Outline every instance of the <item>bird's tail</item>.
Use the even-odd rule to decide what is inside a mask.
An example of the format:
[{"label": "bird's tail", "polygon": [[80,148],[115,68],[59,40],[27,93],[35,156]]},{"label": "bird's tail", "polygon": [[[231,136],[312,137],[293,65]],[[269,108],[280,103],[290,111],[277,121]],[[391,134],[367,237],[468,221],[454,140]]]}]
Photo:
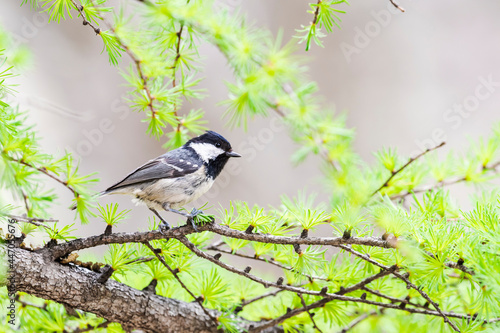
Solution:
[{"label": "bird's tail", "polygon": [[[91,197],[96,200],[101,197],[105,195],[106,195],[112,191],[105,190],[107,191],[103,191],[96,194]],[[70,208],[70,210],[75,210],[77,207],[77,203],[74,203]]]}]

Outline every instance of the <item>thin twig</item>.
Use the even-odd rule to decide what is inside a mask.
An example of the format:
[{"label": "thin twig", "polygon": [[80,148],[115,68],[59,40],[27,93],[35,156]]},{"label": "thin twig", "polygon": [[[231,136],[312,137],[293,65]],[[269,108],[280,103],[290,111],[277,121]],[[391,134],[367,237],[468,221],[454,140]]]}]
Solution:
[{"label": "thin twig", "polygon": [[[337,171],[340,170],[340,166],[332,159],[329,152],[327,148],[323,146],[323,140],[319,138],[318,142],[319,150],[319,155],[331,166]],[[288,95],[298,106],[303,104],[298,96],[291,86],[287,84],[283,84],[281,87],[282,91]],[[275,104],[273,108],[280,117],[285,118],[286,114],[280,109],[279,105]],[[262,63],[258,65],[263,66]]]},{"label": "thin twig", "polygon": [[99,16],[103,21],[107,28],[111,30],[117,41],[134,63],[136,67],[137,73],[138,74],[142,84],[142,86],[145,92],[149,102],[148,104],[149,110],[150,108],[152,118],[156,117],[157,112],[154,106],[154,102],[155,98],[154,98],[148,85],[148,77],[145,75],[144,70],[141,64],[143,62],[135,54],[130,48],[116,32],[116,30],[111,23],[108,22],[103,16],[99,15]]},{"label": "thin twig", "polygon": [[463,265],[459,265],[458,263],[453,263],[453,262],[451,263],[445,263],[445,266],[451,268],[461,270],[461,271],[470,275],[475,275],[475,273],[472,269],[468,267]]},{"label": "thin twig", "polygon": [[47,311],[46,307],[48,303],[44,302],[44,305],[39,305],[32,303],[21,300],[20,296],[18,295],[17,294],[15,300],[20,303],[23,307],[27,307],[27,306],[36,308]]},{"label": "thin twig", "polygon": [[375,280],[391,274],[393,270],[397,270],[397,267],[391,267],[390,270],[383,270],[380,272],[376,274],[366,278],[358,283],[350,287],[342,289],[341,291],[337,292],[337,294],[342,295],[361,289],[367,285],[368,284]]},{"label": "thin twig", "polygon": [[28,222],[32,221],[37,222],[43,222],[41,223],[50,222],[59,222],[59,220],[55,219],[46,219],[35,217],[27,217],[15,215],[7,215],[9,218],[20,221]]},{"label": "thin twig", "polygon": [[306,303],[302,295],[303,294],[297,294],[298,296],[301,300],[301,302],[305,310],[309,316],[313,325],[313,329],[314,327],[318,332],[323,333],[322,331],[317,325],[313,317],[314,317],[312,313],[308,310],[310,309],[306,309],[307,307]]},{"label": "thin twig", "polygon": [[5,157],[11,161],[24,165],[28,167],[36,170],[41,173],[42,173],[58,182],[68,189],[77,197],[79,196],[79,193],[74,189],[70,186],[69,186],[67,182],[61,179],[47,171],[48,170],[43,167],[37,167],[28,163],[22,159],[17,159],[13,157],[6,154],[4,154]]},{"label": "thin twig", "polygon": [[37,221],[41,220],[44,222],[57,222],[57,220],[46,220],[42,219],[25,217],[12,215],[8,215],[8,217],[14,219],[14,220],[23,222],[28,223],[34,225],[38,227],[43,227],[49,230],[53,230],[50,227]]},{"label": "thin twig", "polygon": [[266,322],[261,325],[249,330],[252,333],[256,333],[261,331],[267,328],[275,326],[286,320],[302,313],[309,310],[324,306],[324,305],[332,300],[326,297],[318,301],[309,305],[299,308],[294,309],[281,316],[274,319]]},{"label": "thin twig", "polygon": [[[103,17],[100,14],[99,16],[105,24],[113,33],[117,41],[129,56],[134,63],[136,67],[137,72],[141,80],[143,88],[149,101],[148,106],[151,112],[152,119],[156,117],[157,111],[155,108],[154,103],[155,97],[154,97],[148,84],[149,78],[145,75],[143,66],[142,65],[142,60],[137,57],[137,55],[132,52],[130,48],[116,32],[116,29]],[[173,67],[172,65],[173,75],[172,85],[175,89],[176,85],[176,70],[178,61],[180,57],[180,46],[184,24],[181,24],[180,30],[176,33],[177,37],[176,50],[176,54]],[[178,132],[182,124],[178,117],[177,107],[174,102],[174,114],[178,122],[177,127]],[[140,1],[150,5],[154,5],[146,1]]]},{"label": "thin twig", "polygon": [[96,326],[92,326],[87,324],[87,328],[79,328],[71,332],[72,333],[82,333],[91,331],[102,328],[107,328],[111,322],[107,321],[103,321],[105,322],[101,323]]},{"label": "thin twig", "polygon": [[445,142],[441,142],[440,144],[436,146],[431,148],[427,148],[427,149],[416,156],[409,159],[408,162],[395,171],[393,170],[391,174],[387,180],[376,190],[372,193],[372,196],[379,192],[381,190],[385,187],[388,187],[390,181],[398,174],[404,170],[404,169],[417,160],[428,153],[441,147],[445,145]]},{"label": "thin twig", "polygon": [[394,0],[389,0],[394,7],[398,9],[402,12],[405,12],[405,9],[404,9],[397,4]]},{"label": "thin twig", "polygon": [[[377,311],[372,311],[368,313],[366,313],[362,315],[350,322],[347,326],[342,329],[339,333],[345,333],[349,331],[349,330],[353,328],[361,322],[369,317],[377,314]],[[382,309],[380,312],[381,312],[384,310]]]},{"label": "thin twig", "polygon": [[[337,295],[344,295],[363,288],[370,283],[375,280],[391,274],[391,270],[384,270],[374,275],[370,276],[355,284],[349,287],[344,288],[340,291],[336,292]],[[245,306],[261,299],[273,296],[275,296],[279,293],[284,290],[280,289],[280,290],[266,294],[261,295],[250,300],[242,302],[242,306]]]},{"label": "thin twig", "polygon": [[449,181],[441,181],[436,183],[436,184],[425,186],[420,188],[412,189],[411,191],[407,191],[403,193],[390,196],[391,200],[403,199],[409,195],[414,194],[425,192],[439,188],[456,184],[468,180],[464,177],[460,177]]},{"label": "thin twig", "polygon": [[97,36],[98,35],[99,35],[101,31],[99,27],[94,26],[91,22],[87,20],[85,14],[83,10],[84,9],[83,5],[80,4],[80,5],[74,0],[70,0],[73,5],[75,8],[79,13],[83,20],[83,25],[87,25],[91,28],[93,29]]},{"label": "thin twig", "polygon": [[316,6],[316,8],[314,12],[314,19],[313,17],[312,25],[315,25],[317,23],[319,15],[320,9],[320,5],[322,1],[323,0],[318,0]]},{"label": "thin twig", "polygon": [[[263,285],[266,287],[272,287],[294,292],[298,293],[324,297],[324,303],[313,303],[306,308],[311,310],[311,305],[316,304],[316,307],[321,306],[333,300],[364,303],[374,305],[381,307],[405,311],[412,313],[421,313],[434,316],[462,318],[470,318],[470,316],[464,314],[444,313],[440,310],[436,311],[410,308],[402,308],[397,305],[377,302],[362,298],[351,297],[337,294],[325,293],[321,291],[316,291],[294,286],[280,284],[273,282],[267,281],[238,269],[223,262],[205,253],[199,249],[184,236],[177,239],[182,243],[196,255],[217,265],[231,272],[238,274]],[[375,264],[384,269],[391,271],[391,273],[404,281],[412,288],[416,290],[429,302],[439,309],[436,303],[430,300],[429,296],[415,286],[406,278],[391,268],[374,261]],[[293,311],[304,312],[303,307],[289,312],[284,320],[296,314],[290,315]],[[370,259],[364,255],[357,253],[364,259]],[[345,246],[340,246],[344,248],[350,249]]]},{"label": "thin twig", "polygon": [[279,290],[258,296],[249,300],[245,300],[241,303],[241,307],[243,307],[253,303],[259,300],[270,297],[273,297],[282,292],[287,290],[281,289],[279,289]]},{"label": "thin twig", "polygon": [[243,254],[222,249],[215,247],[210,246],[206,249],[212,251],[217,251],[223,253],[248,259],[270,264],[275,266],[295,273],[310,279],[322,280],[327,281],[328,279],[324,277],[310,275],[297,271],[294,267],[290,267],[283,265],[276,261],[272,259],[266,259],[254,256],[251,256]]},{"label": "thin twig", "polygon": [[[411,194],[415,194],[429,191],[434,189],[452,185],[466,181],[468,181],[468,177],[461,177],[447,181],[440,181],[435,184],[426,186],[402,193],[391,196],[391,200],[403,199],[407,196]],[[488,166],[482,166],[481,171],[485,172],[489,172],[498,173],[498,169],[497,169],[500,165],[500,160]]]},{"label": "thin twig", "polygon": [[17,178],[15,178],[15,182],[20,192],[23,199],[24,204],[26,211],[26,215],[29,215],[30,213],[30,207],[27,194],[22,187]]},{"label": "thin twig", "polygon": [[144,242],[143,244],[147,246],[164,266],[168,269],[177,280],[184,290],[186,290],[191,297],[198,303],[206,315],[214,322],[216,326],[218,326],[218,322],[216,318],[212,316],[204,306],[200,297],[196,297],[190,290],[183,282],[178,275],[178,273],[171,268],[166,262],[164,258],[158,254],[149,242]]},{"label": "thin twig", "polygon": [[387,295],[383,294],[380,292],[376,290],[371,289],[367,287],[362,287],[361,289],[365,291],[370,292],[369,293],[379,297],[384,298],[391,301],[391,302],[396,304],[396,303],[400,304],[402,303],[414,306],[418,308],[425,308],[424,306],[416,303],[410,302],[409,300],[405,299],[401,299]]},{"label": "thin twig", "polygon": [[128,265],[138,263],[143,263],[148,262],[154,259],[154,257],[142,257],[135,259],[124,264],[124,265]]},{"label": "thin twig", "polygon": [[[219,260],[212,256],[207,254],[199,249],[192,243],[188,240],[186,236],[182,236],[177,239],[182,243],[196,255],[213,263],[229,271],[245,277],[260,284],[261,284],[267,288],[272,287],[280,289],[286,290],[297,293],[306,294],[317,296],[326,296],[334,299],[350,301],[354,300],[358,301],[358,299],[351,297],[344,296],[337,293],[333,294],[329,294],[322,291],[316,291],[290,285],[282,284],[281,283],[268,281],[242,270],[236,268]],[[360,301],[364,302],[363,300]]]},{"label": "thin twig", "polygon": [[[173,72],[173,76],[172,85],[174,89],[176,86],[176,75],[177,65],[180,58],[180,47],[184,25],[182,22],[179,31],[176,33],[177,37],[176,50],[176,54],[174,59],[174,63],[172,67]],[[174,102],[173,108],[174,112],[174,114],[178,122],[177,127],[177,131],[180,131],[181,123],[179,119],[178,118],[177,107],[177,103]]]},{"label": "thin twig", "polygon": [[[460,332],[460,331],[453,322],[451,322],[447,316],[442,312],[437,303],[432,300],[423,290],[412,283],[409,279],[398,272],[393,270],[392,274],[402,280],[406,283],[408,287],[412,288],[420,293],[421,296],[425,299],[431,304],[432,304],[439,314],[443,317],[444,321],[450,325],[455,331]],[[388,270],[391,268],[378,262],[372,259],[368,256],[360,253],[354,250],[347,246],[340,245],[341,248],[368,262],[369,262],[383,269]]]}]

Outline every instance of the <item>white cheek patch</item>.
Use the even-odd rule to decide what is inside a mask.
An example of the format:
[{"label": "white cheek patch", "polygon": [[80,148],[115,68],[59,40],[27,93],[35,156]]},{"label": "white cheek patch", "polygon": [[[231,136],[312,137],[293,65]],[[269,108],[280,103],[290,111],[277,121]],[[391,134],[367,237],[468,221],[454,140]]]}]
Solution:
[{"label": "white cheek patch", "polygon": [[190,146],[192,148],[196,151],[203,160],[204,162],[208,162],[210,160],[214,159],[218,156],[224,153],[225,153],[223,149],[218,148],[211,144],[205,143],[191,143]]}]

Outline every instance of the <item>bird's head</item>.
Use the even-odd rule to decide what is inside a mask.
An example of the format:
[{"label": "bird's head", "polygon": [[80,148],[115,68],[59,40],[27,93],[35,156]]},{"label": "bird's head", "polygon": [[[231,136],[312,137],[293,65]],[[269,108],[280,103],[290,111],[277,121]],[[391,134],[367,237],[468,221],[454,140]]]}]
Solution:
[{"label": "bird's head", "polygon": [[213,131],[209,131],[188,141],[185,146],[192,148],[200,157],[205,163],[218,159],[228,160],[231,157],[241,157],[241,155],[233,151],[231,145],[224,137],[217,133]]}]

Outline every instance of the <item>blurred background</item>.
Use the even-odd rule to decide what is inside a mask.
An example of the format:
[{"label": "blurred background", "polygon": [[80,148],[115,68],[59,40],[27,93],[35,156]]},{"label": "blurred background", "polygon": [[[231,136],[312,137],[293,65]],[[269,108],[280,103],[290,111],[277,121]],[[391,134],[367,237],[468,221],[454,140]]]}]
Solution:
[{"label": "blurred background", "polygon": [[[374,160],[373,153],[385,146],[396,147],[400,153],[411,156],[444,140],[448,143],[442,151],[463,149],[469,140],[489,133],[491,125],[500,119],[500,21],[498,17],[500,2],[493,0],[475,2],[459,0],[425,1],[400,0],[399,4],[407,11],[402,13],[395,9],[388,0],[372,0],[341,7],[348,12],[342,16],[341,29],[323,39],[324,49],[314,45],[307,53],[303,44],[297,46],[298,53],[309,58],[310,79],[318,82],[324,107],[338,113],[346,113],[348,125],[356,129],[355,148],[368,163]],[[58,154],[67,150],[81,156],[80,169],[82,173],[97,172],[101,181],[94,186],[99,191],[120,180],[128,173],[148,160],[163,153],[162,143],[145,135],[147,125],[140,120],[145,116],[131,112],[122,98],[127,90],[118,71],[109,65],[107,55],[102,52],[102,41],[81,24],[80,19],[48,24],[47,14],[38,14],[19,1],[0,1],[0,24],[20,42],[29,47],[33,54],[33,65],[18,78],[17,97],[23,110],[30,110],[30,117],[37,125],[45,152]],[[230,200],[242,200],[263,206],[279,205],[281,193],[293,196],[300,190],[323,193],[318,158],[310,157],[305,163],[295,167],[289,161],[296,147],[279,121],[272,118],[251,120],[246,133],[242,128],[231,129],[225,126],[224,107],[217,104],[229,96],[224,81],[232,81],[232,75],[224,58],[215,47],[205,44],[200,49],[206,66],[202,85],[208,96],[203,101],[184,105],[185,111],[191,108],[204,108],[210,128],[224,135],[244,157],[232,160],[204,200],[210,202],[212,214],[221,205],[227,207]],[[269,29],[275,34],[282,29],[285,41],[289,41],[298,29],[312,20],[307,1],[252,1],[233,0],[224,2],[232,8],[247,14],[250,22]],[[134,207],[129,198],[116,196],[101,199],[101,203],[118,201],[122,209],[133,209],[129,223],[118,226],[118,231],[145,230],[150,213],[146,207]],[[67,209],[71,202],[70,193],[56,184],[52,184],[56,189],[62,204],[52,212],[58,219],[72,221],[75,215]],[[77,231],[79,235],[102,233],[105,225],[95,220]],[[121,69],[129,66],[129,58],[124,54],[120,63]],[[133,10],[137,1],[127,0],[128,10]],[[177,217],[166,213],[167,220],[175,221]]]}]

